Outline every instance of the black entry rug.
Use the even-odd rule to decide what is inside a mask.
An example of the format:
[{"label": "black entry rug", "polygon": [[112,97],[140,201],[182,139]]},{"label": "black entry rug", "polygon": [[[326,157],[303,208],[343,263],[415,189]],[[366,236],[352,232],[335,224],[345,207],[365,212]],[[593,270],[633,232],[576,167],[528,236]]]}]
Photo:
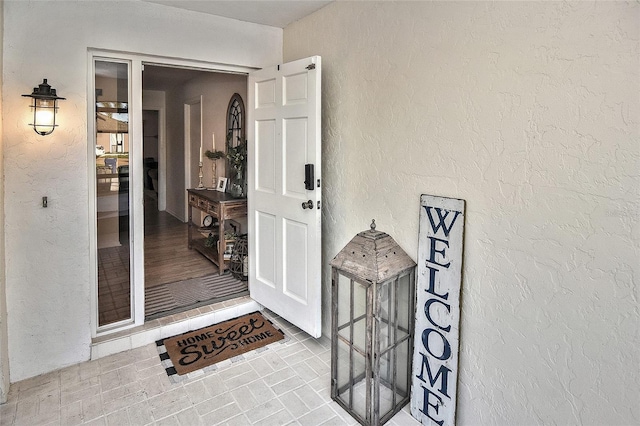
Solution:
[{"label": "black entry rug", "polygon": [[181,312],[201,306],[215,303],[246,295],[248,294],[248,288],[247,281],[242,281],[235,278],[230,274],[220,275],[217,273],[207,276],[176,282],[158,285],[145,289],[145,320],[149,321],[156,318]]},{"label": "black entry rug", "polygon": [[282,340],[286,337],[281,330],[274,327],[273,323],[267,319],[259,312],[254,312],[230,320],[161,340],[156,342],[162,364],[172,382],[176,382],[187,376],[197,376],[216,369],[215,364],[229,359],[240,358],[246,352],[265,350],[268,345]]}]

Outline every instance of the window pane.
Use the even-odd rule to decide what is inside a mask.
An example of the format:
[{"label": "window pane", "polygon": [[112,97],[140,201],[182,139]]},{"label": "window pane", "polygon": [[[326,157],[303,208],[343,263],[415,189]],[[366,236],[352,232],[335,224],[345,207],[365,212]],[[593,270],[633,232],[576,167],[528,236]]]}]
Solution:
[{"label": "window pane", "polygon": [[129,231],[129,154],[128,113],[129,97],[128,64],[103,61],[95,61],[96,115],[96,195],[98,266],[98,324],[102,326],[131,318],[130,242]]}]

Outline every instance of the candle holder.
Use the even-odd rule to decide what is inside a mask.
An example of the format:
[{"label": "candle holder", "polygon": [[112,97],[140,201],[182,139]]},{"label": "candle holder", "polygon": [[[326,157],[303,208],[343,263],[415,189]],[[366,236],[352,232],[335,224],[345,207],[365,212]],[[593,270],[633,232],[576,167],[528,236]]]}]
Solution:
[{"label": "candle holder", "polygon": [[214,190],[216,189],[217,183],[217,161],[214,159],[212,159],[212,185],[211,189]]},{"label": "candle holder", "polygon": [[201,160],[199,163],[199,173],[198,175],[199,179],[199,183],[196,189],[205,189],[205,187],[203,184],[203,164]]},{"label": "candle holder", "polygon": [[212,190],[216,190],[218,182],[217,171],[217,160],[225,156],[224,152],[220,151],[215,151],[215,144],[214,146],[214,151],[207,150],[205,153],[205,156],[212,161]]}]

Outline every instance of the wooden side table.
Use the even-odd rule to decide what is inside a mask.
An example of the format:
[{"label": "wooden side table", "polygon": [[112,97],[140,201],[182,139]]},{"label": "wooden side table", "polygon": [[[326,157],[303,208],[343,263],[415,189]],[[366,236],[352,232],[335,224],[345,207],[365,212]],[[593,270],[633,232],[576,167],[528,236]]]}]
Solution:
[{"label": "wooden side table", "polygon": [[197,250],[218,267],[221,275],[228,269],[228,261],[224,261],[224,248],[222,243],[219,251],[216,247],[205,247],[206,238],[199,238],[201,232],[195,231],[194,233],[194,228],[199,229],[201,225],[193,223],[193,210],[195,209],[206,213],[218,219],[218,233],[220,241],[224,242],[224,237],[225,221],[231,219],[238,219],[247,217],[247,198],[235,198],[228,194],[213,190],[207,190],[187,189],[188,201],[189,206],[188,213],[188,248]]}]

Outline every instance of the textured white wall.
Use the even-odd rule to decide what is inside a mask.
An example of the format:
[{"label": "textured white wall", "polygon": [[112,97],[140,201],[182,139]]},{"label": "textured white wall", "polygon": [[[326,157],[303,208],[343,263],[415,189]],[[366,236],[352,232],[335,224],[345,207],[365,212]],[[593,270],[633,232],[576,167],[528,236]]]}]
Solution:
[{"label": "textured white wall", "polygon": [[[6,272],[10,367],[12,382],[88,359],[91,338],[90,321],[90,290],[94,280],[94,271],[90,271],[89,232],[87,134],[87,49],[91,47],[249,66],[263,66],[281,61],[282,30],[138,1],[11,1],[5,3],[4,35],[3,130],[5,162]],[[39,137],[26,125],[29,121],[28,99],[20,97],[41,82],[45,77],[67,100],[60,103],[60,126],[51,136]],[[44,194],[49,197],[49,206],[46,210],[39,205]],[[32,21],[38,17],[48,17],[35,25]]]},{"label": "textured white wall", "polygon": [[[336,2],[284,29],[284,57],[287,61],[315,54],[323,55],[323,159],[324,193],[323,260],[325,265],[358,232],[367,228],[372,217],[377,219],[378,229],[390,233],[414,259],[417,253],[419,198],[421,193],[460,198],[467,200],[462,303],[458,420],[459,424],[640,424],[640,339],[639,334],[640,226],[639,36],[640,8],[637,2]],[[328,313],[330,275],[325,266],[323,302]]]},{"label": "textured white wall", "polygon": [[[4,164],[2,128],[2,100],[0,96],[0,403],[6,402],[9,385],[9,371],[8,348],[7,320],[6,303],[5,268],[5,253],[4,248],[5,244],[4,231]],[[2,56],[3,20],[4,0],[0,0],[0,69],[2,69]],[[0,72],[0,88],[2,85],[2,76]]]}]

